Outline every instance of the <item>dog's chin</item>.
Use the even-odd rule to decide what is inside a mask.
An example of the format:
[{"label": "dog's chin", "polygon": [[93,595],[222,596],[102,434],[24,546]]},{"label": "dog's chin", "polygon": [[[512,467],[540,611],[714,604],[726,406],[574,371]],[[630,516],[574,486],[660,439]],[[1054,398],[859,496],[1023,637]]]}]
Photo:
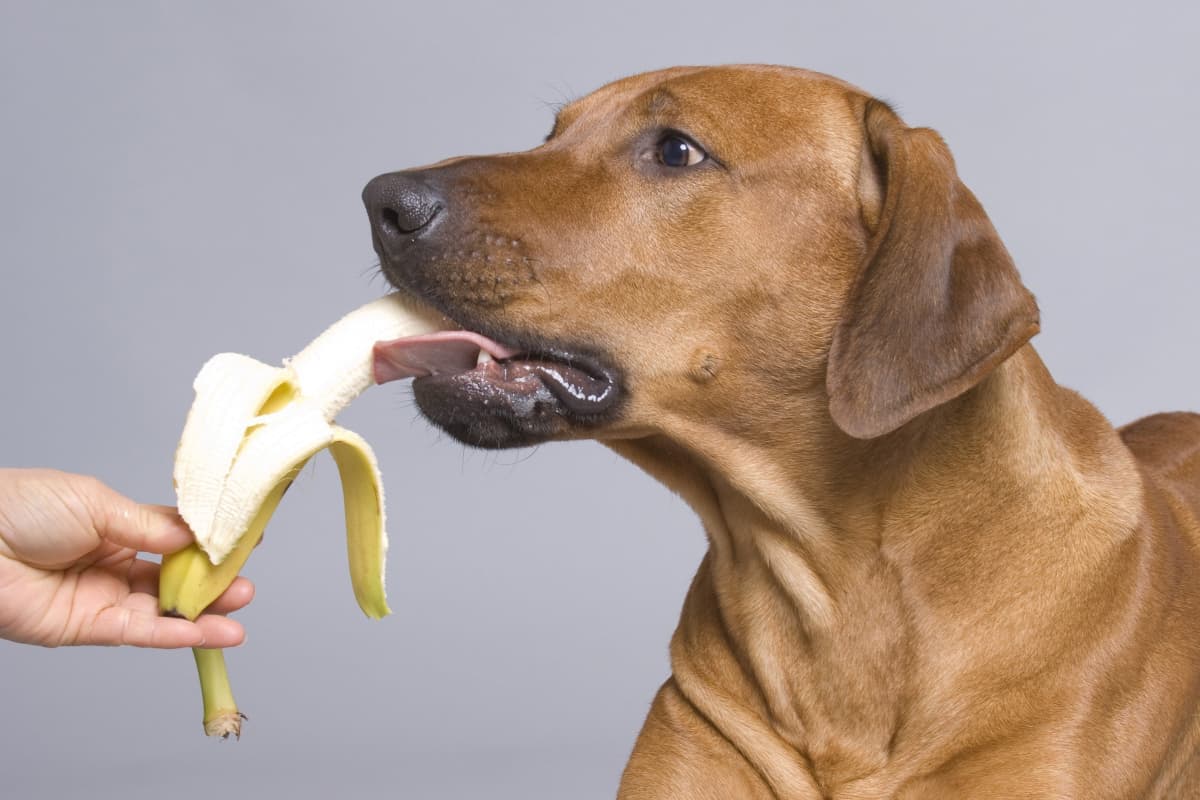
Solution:
[{"label": "dog's chin", "polygon": [[487,449],[497,449],[529,446],[556,439],[578,438],[592,435],[613,417],[617,384],[607,375],[595,376],[576,367],[544,360],[515,358],[500,362],[490,362],[469,371],[452,374],[431,375],[413,380],[413,391],[418,407],[427,419],[464,444]]},{"label": "dog's chin", "polygon": [[571,425],[544,386],[528,386],[506,391],[498,383],[470,373],[450,376],[431,376],[416,379],[413,383],[414,397],[421,412],[431,422],[462,443],[486,449],[501,449],[534,445],[557,438],[567,433]]}]

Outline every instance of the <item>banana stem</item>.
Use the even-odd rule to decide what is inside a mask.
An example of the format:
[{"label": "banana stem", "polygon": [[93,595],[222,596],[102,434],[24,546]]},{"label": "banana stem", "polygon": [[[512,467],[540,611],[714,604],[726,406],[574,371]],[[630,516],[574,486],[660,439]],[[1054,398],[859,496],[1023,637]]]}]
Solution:
[{"label": "banana stem", "polygon": [[213,649],[192,648],[198,672],[204,708],[204,727],[206,735],[228,738],[231,734],[240,739],[241,722],[246,717],[238,710],[230,684],[222,649]]}]

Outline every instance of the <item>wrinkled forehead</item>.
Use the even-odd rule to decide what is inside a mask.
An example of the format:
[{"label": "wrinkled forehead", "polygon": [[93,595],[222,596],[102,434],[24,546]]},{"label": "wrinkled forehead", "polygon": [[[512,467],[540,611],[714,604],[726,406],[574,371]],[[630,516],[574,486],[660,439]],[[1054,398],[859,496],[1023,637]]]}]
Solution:
[{"label": "wrinkled forehead", "polygon": [[760,66],[677,68],[633,76],[611,83],[561,109],[556,120],[554,134],[573,129],[591,133],[598,127],[613,128],[630,133],[648,126],[678,129],[702,139],[717,151],[723,148],[747,156],[759,155],[754,151],[770,147],[770,137],[786,132],[792,144],[813,146],[826,152],[857,151],[861,141],[861,119],[867,95],[848,83],[823,74],[792,68]]}]

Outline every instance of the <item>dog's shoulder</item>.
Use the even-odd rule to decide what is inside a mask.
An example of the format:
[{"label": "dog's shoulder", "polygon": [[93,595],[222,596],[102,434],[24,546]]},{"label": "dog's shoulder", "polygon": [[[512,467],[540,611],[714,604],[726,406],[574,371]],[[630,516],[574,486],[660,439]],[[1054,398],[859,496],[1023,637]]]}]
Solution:
[{"label": "dog's shoulder", "polygon": [[1142,465],[1155,472],[1193,487],[1200,491],[1200,414],[1185,412],[1153,414],[1118,429],[1122,439]]}]

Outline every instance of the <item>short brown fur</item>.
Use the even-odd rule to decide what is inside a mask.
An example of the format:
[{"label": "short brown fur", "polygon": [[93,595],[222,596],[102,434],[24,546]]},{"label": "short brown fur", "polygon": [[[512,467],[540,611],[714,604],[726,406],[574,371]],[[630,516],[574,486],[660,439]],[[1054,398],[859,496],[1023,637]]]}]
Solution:
[{"label": "short brown fur", "polygon": [[[601,429],[564,429],[561,436],[595,436],[679,493],[701,516],[711,547],[689,591],[671,648],[672,675],[658,693],[620,785],[621,800],[760,798],[863,800],[878,798],[1191,798],[1200,796],[1200,415],[1153,416],[1118,431],[1084,398],[1056,384],[1027,340],[1039,329],[1037,307],[977,200],[959,181],[948,149],[932,130],[909,128],[889,109],[846,83],[813,73],[774,67],[677,68],[624,79],[566,107],[547,143],[531,152],[453,162],[457,196],[472,207],[474,237],[435,293],[490,323],[584,344],[621,367],[625,398],[621,413]],[[675,174],[644,162],[645,137],[666,128],[684,131],[714,156],[701,168]]]}]

